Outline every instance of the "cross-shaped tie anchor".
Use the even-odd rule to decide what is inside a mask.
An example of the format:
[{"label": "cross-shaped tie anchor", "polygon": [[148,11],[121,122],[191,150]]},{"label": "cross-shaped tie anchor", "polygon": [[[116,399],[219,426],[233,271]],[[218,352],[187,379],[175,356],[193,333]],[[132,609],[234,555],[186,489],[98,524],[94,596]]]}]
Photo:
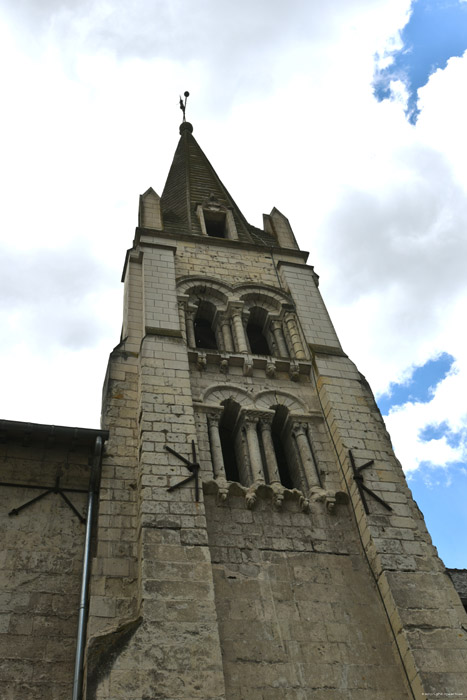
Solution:
[{"label": "cross-shaped tie anchor", "polygon": [[365,496],[365,492],[369,494],[385,508],[390,511],[392,511],[392,507],[371,490],[363,483],[363,476],[361,473],[364,469],[374,464],[374,460],[369,461],[357,468],[355,464],[354,458],[351,450],[349,448],[349,456],[354,477],[366,514],[370,513]]},{"label": "cross-shaped tie anchor", "polygon": [[196,451],[194,440],[192,440],[192,462],[167,445],[164,445],[165,449],[182,461],[191,473],[191,475],[179,482],[169,487],[167,491],[172,491],[190,481],[195,479],[195,501],[199,503],[199,474],[200,466],[197,460]]}]

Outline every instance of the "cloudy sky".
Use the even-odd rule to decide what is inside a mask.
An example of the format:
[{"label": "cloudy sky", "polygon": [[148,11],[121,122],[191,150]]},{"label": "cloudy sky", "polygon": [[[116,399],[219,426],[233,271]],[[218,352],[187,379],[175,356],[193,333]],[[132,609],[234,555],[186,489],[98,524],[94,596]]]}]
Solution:
[{"label": "cloudy sky", "polygon": [[90,427],[98,427],[101,387],[109,352],[119,341],[122,299],[120,277],[125,251],[132,244],[139,194],[151,186],[161,193],[178,139],[179,93],[190,90],[187,117],[194,125],[196,138],[251,223],[261,225],[261,215],[275,206],[290,218],[299,242],[320,276],[321,289],[343,345],[373,387],[399,457],[440,552],[449,567],[467,567],[467,402],[467,355],[465,323],[467,296],[467,99],[467,0],[235,0],[40,0],[3,0],[0,16],[0,181],[1,185],[0,242],[1,416],[8,419]]}]

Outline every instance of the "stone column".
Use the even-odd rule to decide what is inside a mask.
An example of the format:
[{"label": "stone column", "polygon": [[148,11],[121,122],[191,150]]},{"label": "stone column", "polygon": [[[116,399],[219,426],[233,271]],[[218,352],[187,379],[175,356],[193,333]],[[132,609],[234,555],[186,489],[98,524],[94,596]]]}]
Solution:
[{"label": "stone column", "polygon": [[220,323],[225,352],[234,352],[234,346],[231,327],[230,323],[230,319],[227,317],[223,317],[220,321]]},{"label": "stone column", "polygon": [[242,308],[239,304],[239,306],[232,306],[231,313],[233,325],[234,339],[237,352],[243,353],[247,353],[248,350],[242,316]]},{"label": "stone column", "polygon": [[294,314],[289,312],[285,316],[284,318],[292,345],[293,354],[296,359],[306,359],[305,354]]},{"label": "stone column", "polygon": [[273,320],[270,325],[271,330],[273,334],[277,349],[278,355],[280,357],[288,357],[289,355],[286,344],[283,332],[282,325],[281,321],[277,320]]},{"label": "stone column", "polygon": [[279,472],[272,436],[272,417],[264,417],[260,419],[259,423],[263,445],[270,481],[270,483],[281,483]]},{"label": "stone column", "polygon": [[194,321],[197,309],[196,307],[191,306],[187,306],[185,311],[186,327],[187,340],[188,346],[192,348],[196,348],[196,343],[194,327]]},{"label": "stone column", "polygon": [[258,438],[257,431],[257,421],[256,417],[245,416],[244,422],[251,468],[253,479],[255,483],[264,483],[265,481],[262,465],[262,461]]},{"label": "stone column", "polygon": [[236,450],[239,457],[238,461],[239,465],[240,478],[241,482],[244,486],[248,486],[252,480],[252,474],[248,450],[245,425],[237,434],[235,441]]},{"label": "stone column", "polygon": [[178,309],[180,328],[184,342],[187,343],[186,323],[185,314],[186,302],[182,300],[178,300]]},{"label": "stone column", "polygon": [[214,475],[215,478],[226,478],[221,442],[219,431],[219,420],[220,416],[214,413],[207,416],[212,460]]},{"label": "stone column", "polygon": [[295,422],[292,427],[292,432],[295,437],[298,449],[310,490],[317,487],[320,488],[320,483],[310,446],[307,435],[307,423]]}]

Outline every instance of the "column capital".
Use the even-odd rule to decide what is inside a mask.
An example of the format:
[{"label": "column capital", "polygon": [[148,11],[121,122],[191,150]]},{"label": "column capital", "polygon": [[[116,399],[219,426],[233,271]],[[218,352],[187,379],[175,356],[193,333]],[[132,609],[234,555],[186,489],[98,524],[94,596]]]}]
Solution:
[{"label": "column capital", "polygon": [[185,307],[185,311],[187,316],[191,318],[193,318],[196,314],[198,310],[198,307],[192,304],[187,303]]},{"label": "column capital", "polygon": [[254,427],[256,426],[258,421],[258,417],[249,413],[247,413],[243,415],[243,419],[242,421],[245,428]]},{"label": "column capital", "polygon": [[243,423],[252,423],[256,425],[261,424],[262,421],[271,422],[274,417],[274,413],[272,412],[270,413],[265,411],[257,410],[247,410],[242,413]]},{"label": "column capital", "polygon": [[213,425],[218,426],[221,416],[221,411],[210,410],[207,414],[206,413],[209,426]]},{"label": "column capital", "polygon": [[258,418],[258,422],[261,430],[266,430],[269,432],[271,432],[274,415],[270,414],[261,414]]},{"label": "column capital", "polygon": [[231,317],[237,315],[242,315],[244,308],[244,302],[239,300],[237,301],[229,301],[227,305],[226,314],[227,312],[227,317]]},{"label": "column capital", "polygon": [[308,425],[306,422],[300,421],[294,421],[292,424],[292,430],[295,435],[299,435],[308,433],[307,432]]}]

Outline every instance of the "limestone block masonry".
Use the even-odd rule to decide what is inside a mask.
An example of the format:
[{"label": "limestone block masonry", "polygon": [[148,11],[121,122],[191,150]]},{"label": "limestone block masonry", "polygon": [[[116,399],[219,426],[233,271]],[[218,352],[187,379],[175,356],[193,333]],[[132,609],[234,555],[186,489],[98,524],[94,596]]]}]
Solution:
[{"label": "limestone block masonry", "polygon": [[[0,699],[5,700],[60,700],[71,697],[74,671],[87,498],[90,478],[90,466],[96,435],[104,436],[102,431],[56,427],[0,420],[0,641]],[[107,600],[106,605],[115,606],[113,597]]]},{"label": "limestone block masonry", "polygon": [[299,250],[287,219],[275,210],[266,218],[264,232],[248,224],[193,138],[191,125],[183,123],[180,140],[162,197],[150,189],[141,199],[140,224],[124,267],[125,298],[122,341],[111,353],[103,400],[103,426],[110,434],[104,458],[91,587],[84,696],[88,700],[418,700],[437,695],[467,696],[467,616],[426,530],[423,518],[412,498],[369,386],[340,346],[305,253]]}]

